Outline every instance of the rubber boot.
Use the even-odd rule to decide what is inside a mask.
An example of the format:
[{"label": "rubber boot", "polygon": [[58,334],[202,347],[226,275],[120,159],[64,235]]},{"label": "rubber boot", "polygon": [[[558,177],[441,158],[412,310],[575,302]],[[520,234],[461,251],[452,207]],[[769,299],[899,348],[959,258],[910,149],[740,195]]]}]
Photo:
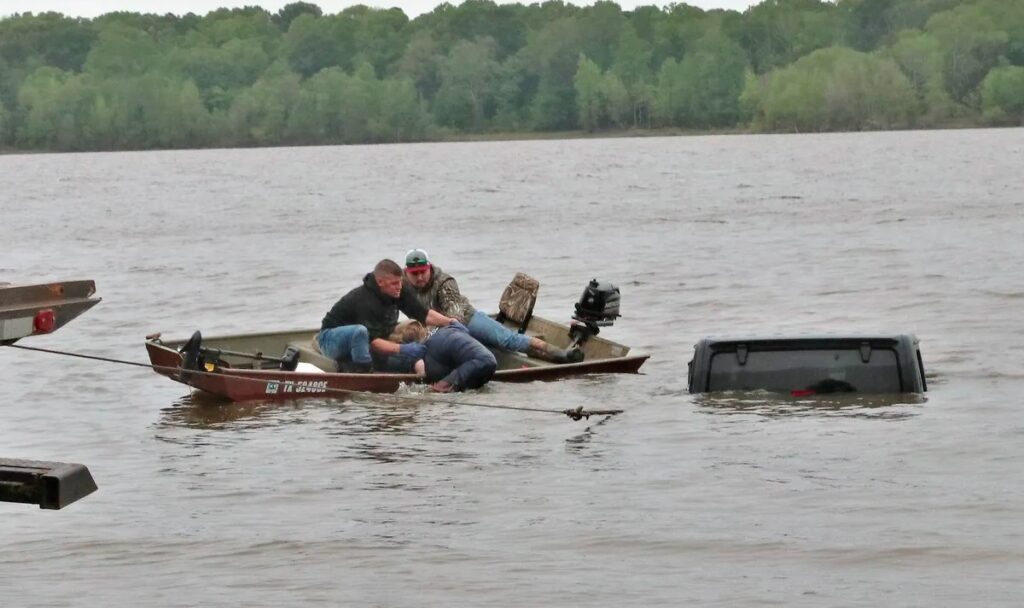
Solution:
[{"label": "rubber boot", "polygon": [[530,342],[527,352],[529,356],[546,361],[556,363],[575,363],[583,361],[584,357],[584,353],[578,349],[567,350],[559,348],[536,338],[532,338]]}]

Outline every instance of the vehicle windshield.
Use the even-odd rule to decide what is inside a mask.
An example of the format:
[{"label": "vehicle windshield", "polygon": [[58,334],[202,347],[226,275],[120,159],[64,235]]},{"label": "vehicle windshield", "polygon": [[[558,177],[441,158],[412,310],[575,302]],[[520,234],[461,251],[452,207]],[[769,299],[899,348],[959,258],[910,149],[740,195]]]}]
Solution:
[{"label": "vehicle windshield", "polygon": [[720,352],[712,356],[708,390],[713,391],[746,390],[765,390],[785,392],[806,391],[810,394],[851,392],[872,393],[901,393],[900,371],[895,350],[874,348],[868,362],[862,362],[860,349],[801,350],[751,351],[747,354],[745,364],[741,365],[735,352]]}]

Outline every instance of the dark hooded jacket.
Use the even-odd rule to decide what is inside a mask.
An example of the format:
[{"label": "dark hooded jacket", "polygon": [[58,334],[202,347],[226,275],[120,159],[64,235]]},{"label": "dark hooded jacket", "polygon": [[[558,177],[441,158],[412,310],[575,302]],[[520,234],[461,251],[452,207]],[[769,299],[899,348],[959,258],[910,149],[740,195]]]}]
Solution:
[{"label": "dark hooded jacket", "polygon": [[367,328],[370,341],[380,338],[387,339],[394,329],[398,321],[399,310],[409,318],[425,323],[428,312],[413,295],[409,286],[404,283],[399,298],[392,298],[382,292],[377,284],[373,273],[368,273],[364,278],[362,285],[353,289],[340,299],[325,316],[322,322],[321,331],[339,326],[362,324]]}]

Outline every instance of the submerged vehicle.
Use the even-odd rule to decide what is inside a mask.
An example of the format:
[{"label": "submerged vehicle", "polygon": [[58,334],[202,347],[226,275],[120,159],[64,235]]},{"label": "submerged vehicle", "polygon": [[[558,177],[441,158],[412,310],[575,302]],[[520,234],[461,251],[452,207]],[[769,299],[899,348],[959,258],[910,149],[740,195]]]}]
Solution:
[{"label": "submerged vehicle", "polygon": [[[327,396],[332,393],[357,392],[391,393],[404,384],[414,384],[422,380],[413,374],[339,372],[337,362],[320,354],[315,338],[317,329],[212,337],[204,337],[197,331],[187,340],[163,340],[159,334],[148,335],[145,343],[153,368],[158,373],[202,391],[234,401],[262,399],[279,400]],[[508,327],[541,339],[558,347],[580,349],[585,359],[575,363],[551,363],[519,353],[493,350],[499,366],[491,381],[504,382],[523,382],[558,379],[593,373],[637,373],[649,354],[632,354],[629,347],[597,336],[601,327],[611,326],[618,315],[619,292],[617,287],[594,280],[588,285],[576,307],[571,325],[561,324],[534,316],[532,312],[537,294],[533,293],[527,306],[511,306],[504,293],[496,319]]]},{"label": "submerged vehicle", "polygon": [[793,337],[756,337],[721,339],[706,338],[697,343],[688,371],[688,385],[690,393],[763,390],[790,394],[797,397],[834,393],[924,393],[927,389],[918,338],[911,334],[883,335]]}]

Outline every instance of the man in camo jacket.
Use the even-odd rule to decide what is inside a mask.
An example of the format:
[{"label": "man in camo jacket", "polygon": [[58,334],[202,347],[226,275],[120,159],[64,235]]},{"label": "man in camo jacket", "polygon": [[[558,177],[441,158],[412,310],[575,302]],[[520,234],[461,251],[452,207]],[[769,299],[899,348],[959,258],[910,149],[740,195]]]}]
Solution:
[{"label": "man in camo jacket", "polygon": [[421,249],[413,249],[406,254],[404,275],[406,283],[413,288],[412,293],[425,308],[458,320],[467,327],[471,336],[486,346],[511,351],[525,353],[532,357],[558,363],[581,362],[583,353],[579,350],[566,351],[537,338],[521,334],[506,327],[483,312],[476,309],[459,290],[456,280],[430,261],[426,252]]}]

